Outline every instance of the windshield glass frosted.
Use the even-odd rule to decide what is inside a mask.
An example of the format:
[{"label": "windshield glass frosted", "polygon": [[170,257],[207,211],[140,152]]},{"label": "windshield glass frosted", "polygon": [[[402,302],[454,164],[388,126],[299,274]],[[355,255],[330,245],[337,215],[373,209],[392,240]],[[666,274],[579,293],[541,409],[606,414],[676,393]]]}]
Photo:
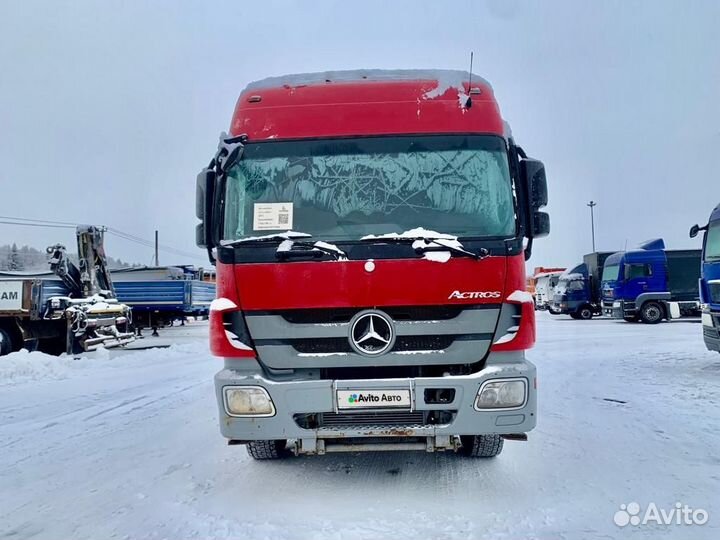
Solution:
[{"label": "windshield glass frosted", "polygon": [[602,282],[609,281],[614,281],[618,280],[619,275],[620,265],[608,265],[604,267],[602,278]]},{"label": "windshield glass frosted", "polygon": [[705,249],[705,260],[720,260],[720,221],[716,221],[710,224],[707,234]]},{"label": "windshield glass frosted", "polygon": [[227,178],[224,229],[224,239],[230,240],[288,230],[301,231],[322,239],[341,240],[356,240],[367,234],[399,233],[418,227],[465,237],[513,237],[516,229],[514,195],[509,172],[506,145],[502,138],[491,136],[431,136],[427,137],[393,137],[260,143],[247,145],[242,160],[233,166]]}]

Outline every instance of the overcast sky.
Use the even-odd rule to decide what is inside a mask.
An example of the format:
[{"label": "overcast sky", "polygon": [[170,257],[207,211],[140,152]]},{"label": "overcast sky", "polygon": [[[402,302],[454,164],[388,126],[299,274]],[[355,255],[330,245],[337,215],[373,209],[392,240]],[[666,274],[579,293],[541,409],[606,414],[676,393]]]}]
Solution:
[{"label": "overcast sky", "polygon": [[[572,265],[591,249],[588,200],[595,200],[597,249],[616,251],[652,237],[664,237],[671,248],[700,246],[686,236],[690,224],[704,221],[720,198],[717,150],[720,145],[720,2],[714,1],[478,1],[314,1],[208,2],[154,1],[7,1],[0,3],[0,215],[104,224],[150,240],[157,227],[162,243],[197,256],[195,260],[161,253],[160,263],[203,262],[205,256],[194,245],[195,175],[214,153],[219,132],[228,129],[237,94],[250,80],[288,73],[359,68],[468,68],[469,51],[475,51],[474,71],[490,81],[518,143],[546,164],[550,188],[552,235],[538,242],[530,265]],[[0,244],[14,242],[42,247],[60,240],[74,246],[73,231],[0,225]],[[150,264],[152,249],[109,236],[106,245],[109,255]]]}]

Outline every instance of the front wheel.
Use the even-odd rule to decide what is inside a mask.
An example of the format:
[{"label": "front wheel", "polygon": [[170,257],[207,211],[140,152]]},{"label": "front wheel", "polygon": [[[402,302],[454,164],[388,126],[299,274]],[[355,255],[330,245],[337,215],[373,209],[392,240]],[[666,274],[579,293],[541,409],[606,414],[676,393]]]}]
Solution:
[{"label": "front wheel", "polygon": [[249,441],[246,446],[248,454],[255,460],[275,460],[285,458],[288,454],[286,448],[287,440],[258,440],[258,441]]},{"label": "front wheel", "polygon": [[14,343],[11,334],[6,330],[0,328],[0,356],[4,355],[9,354],[14,351]]},{"label": "front wheel", "polygon": [[660,323],[662,319],[664,314],[662,306],[658,302],[650,301],[643,304],[640,313],[640,317],[643,323],[650,324],[655,324]]},{"label": "front wheel", "polygon": [[460,436],[462,446],[459,452],[465,456],[477,458],[485,458],[494,457],[498,455],[502,452],[504,440],[499,434],[486,434],[488,435]]},{"label": "front wheel", "polygon": [[583,306],[578,310],[577,315],[578,313],[578,318],[582,320],[588,320],[592,319],[593,315],[593,312],[590,306]]}]

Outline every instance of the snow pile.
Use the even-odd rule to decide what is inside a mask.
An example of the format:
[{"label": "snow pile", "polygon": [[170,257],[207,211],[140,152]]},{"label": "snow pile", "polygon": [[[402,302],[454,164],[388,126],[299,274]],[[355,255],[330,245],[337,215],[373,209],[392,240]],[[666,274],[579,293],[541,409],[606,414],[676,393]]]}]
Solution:
[{"label": "snow pile", "polygon": [[410,239],[434,239],[457,240],[457,237],[449,234],[441,233],[431,230],[424,229],[423,227],[419,227],[399,233],[387,233],[380,235],[369,235],[363,236],[360,240],[362,241],[405,238]]},{"label": "snow pile", "polygon": [[533,303],[534,301],[533,296],[528,291],[517,290],[507,297],[507,302],[528,303]]},{"label": "snow pile", "polygon": [[50,379],[65,379],[74,371],[88,368],[99,361],[107,361],[109,357],[108,351],[102,348],[78,358],[66,355],[60,357],[38,352],[29,352],[24,349],[0,358],[0,386],[35,380]]},{"label": "snow pile", "polygon": [[[109,350],[102,347],[94,351],[77,356],[72,356],[65,354],[58,356],[51,355],[40,352],[29,352],[24,349],[7,355],[0,358],[0,387],[42,380],[61,380],[86,375],[98,369],[121,367],[136,364],[142,364],[147,361],[147,352],[141,350],[135,351],[123,349],[113,349]],[[155,349],[153,353],[154,358],[166,358],[170,359],[188,354],[207,353],[207,343],[174,344],[166,348]]]}]

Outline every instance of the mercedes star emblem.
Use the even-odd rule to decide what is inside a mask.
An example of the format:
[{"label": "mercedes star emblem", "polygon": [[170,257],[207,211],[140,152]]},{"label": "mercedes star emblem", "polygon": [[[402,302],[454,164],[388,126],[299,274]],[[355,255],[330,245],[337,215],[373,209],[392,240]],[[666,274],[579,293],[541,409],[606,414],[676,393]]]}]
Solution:
[{"label": "mercedes star emblem", "polygon": [[386,314],[377,311],[367,310],[357,314],[351,322],[349,340],[351,346],[355,352],[367,356],[376,356],[384,353],[392,349],[395,341],[395,335],[392,323],[390,319]]}]

